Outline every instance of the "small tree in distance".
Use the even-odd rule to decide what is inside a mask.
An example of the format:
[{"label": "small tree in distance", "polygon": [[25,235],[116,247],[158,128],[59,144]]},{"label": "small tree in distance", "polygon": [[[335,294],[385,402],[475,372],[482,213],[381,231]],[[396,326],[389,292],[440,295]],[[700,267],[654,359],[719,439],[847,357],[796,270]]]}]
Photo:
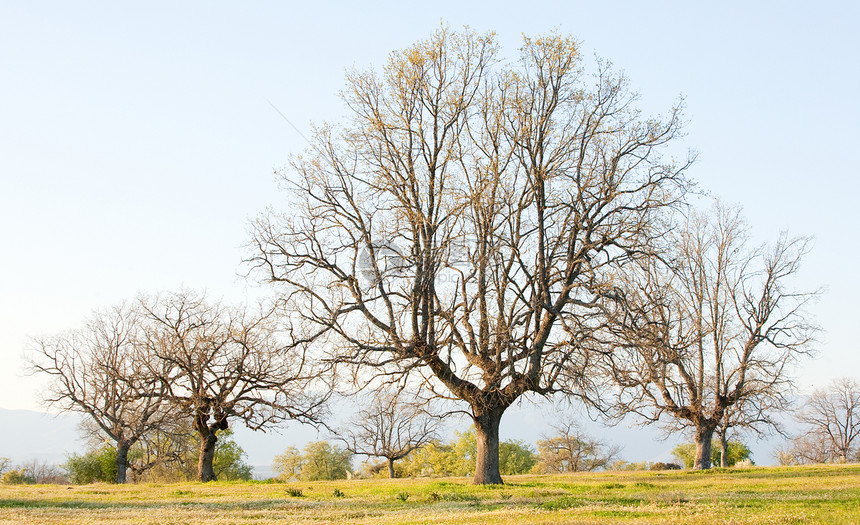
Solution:
[{"label": "small tree in distance", "polygon": [[619,447],[610,445],[585,434],[575,422],[570,421],[553,425],[551,435],[546,435],[537,442],[539,459],[534,471],[541,473],[564,473],[569,472],[592,471],[607,468],[616,458],[620,451]]},{"label": "small tree in distance", "polygon": [[303,457],[299,449],[294,446],[289,446],[283,453],[279,454],[274,457],[272,467],[274,471],[278,473],[280,478],[286,480],[296,480],[300,479],[301,472],[304,461]]},{"label": "small tree in distance", "polygon": [[284,453],[275,456],[273,463],[273,469],[278,472],[281,478],[287,480],[299,479],[309,481],[343,479],[347,478],[352,471],[352,453],[348,450],[332,445],[326,441],[315,441],[307,444],[301,453],[293,446],[287,448]]},{"label": "small tree in distance", "polygon": [[349,424],[348,428],[341,432],[340,438],[352,453],[375,457],[385,458],[388,466],[389,479],[396,477],[394,465],[395,461],[402,459],[415,450],[436,439],[440,422],[439,418],[427,413],[424,404],[404,403],[396,393],[379,390],[372,397],[366,407],[357,412]]},{"label": "small tree in distance", "polygon": [[819,463],[860,461],[860,382],[852,378],[844,377],[834,380],[827,388],[815,390],[808,399],[803,409],[795,418],[805,426],[805,432],[791,441],[787,446],[777,451],[777,459],[781,464]]},{"label": "small tree in distance", "polygon": [[526,444],[521,440],[505,440],[500,443],[499,457],[500,471],[502,475],[515,475],[529,473],[536,465],[538,458],[532,446]]}]

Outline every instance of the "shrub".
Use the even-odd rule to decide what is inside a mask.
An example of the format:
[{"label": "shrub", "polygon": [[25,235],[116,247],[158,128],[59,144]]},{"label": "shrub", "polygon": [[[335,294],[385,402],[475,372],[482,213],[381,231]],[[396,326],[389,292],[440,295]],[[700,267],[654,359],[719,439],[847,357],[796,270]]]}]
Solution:
[{"label": "shrub", "polygon": [[352,453],[337,446],[333,446],[326,441],[310,442],[300,454],[295,447],[290,447],[282,454],[276,456],[273,463],[273,467],[280,475],[281,479],[300,479],[310,481],[341,479],[345,479],[352,468]]},{"label": "shrub", "polygon": [[679,470],[683,467],[675,463],[671,463],[657,462],[650,465],[649,470],[655,471],[664,470]]},{"label": "shrub", "polygon": [[22,468],[23,469],[15,469],[5,472],[2,477],[2,482],[6,484],[31,484],[35,483],[35,479],[27,470]]},{"label": "shrub", "polygon": [[117,473],[116,468],[116,449],[111,446],[105,446],[100,449],[91,451],[81,455],[71,455],[62,466],[67,472],[71,483],[76,484],[87,484],[95,482],[100,482],[111,483],[115,482]]},{"label": "shrub", "polygon": [[246,481],[252,479],[253,475],[253,467],[245,462],[246,454],[244,450],[232,439],[232,433],[222,432],[217,443],[213,463],[213,468],[219,480],[227,481],[236,480],[242,480]]},{"label": "shrub", "polygon": [[534,466],[537,462],[537,457],[531,448],[518,440],[509,440],[500,443],[499,457],[500,473],[504,475],[512,475],[528,473]]}]

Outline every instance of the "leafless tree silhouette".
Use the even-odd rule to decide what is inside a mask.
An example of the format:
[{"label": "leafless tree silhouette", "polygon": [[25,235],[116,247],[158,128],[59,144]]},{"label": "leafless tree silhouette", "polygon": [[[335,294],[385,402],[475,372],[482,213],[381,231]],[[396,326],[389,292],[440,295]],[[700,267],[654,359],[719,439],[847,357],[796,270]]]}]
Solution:
[{"label": "leafless tree silhouette", "polygon": [[385,458],[388,464],[389,478],[395,478],[394,462],[405,457],[413,451],[438,438],[437,432],[440,424],[439,418],[427,412],[427,407],[425,403],[404,402],[397,392],[381,390],[373,394],[366,407],[358,411],[340,437],[352,453],[374,457]]},{"label": "leafless tree silhouette", "polygon": [[693,428],[696,446],[695,468],[710,468],[711,444],[715,429],[738,422],[770,424],[769,412],[787,407],[794,384],[790,366],[811,352],[810,344],[817,328],[808,322],[803,308],[817,293],[796,292],[787,287],[808,250],[808,239],[782,236],[771,246],[748,250],[745,227],[738,210],[717,205],[712,213],[692,213],[670,238],[665,257],[641,259],[642,264],[618,280],[623,282],[612,312],[610,343],[625,350],[604,354],[605,373],[620,390],[613,403],[618,414],[633,412],[652,422],[662,420],[671,428]]},{"label": "leafless tree silhouette", "polygon": [[308,329],[307,340],[323,342],[331,349],[330,361],[395,381],[405,374],[439,397],[464,401],[475,424],[478,448],[474,483],[499,483],[499,423],[505,410],[524,393],[583,395],[589,379],[590,351],[600,287],[617,267],[631,260],[651,238],[660,235],[655,215],[677,202],[685,187],[686,158],[679,166],[661,156],[662,149],[680,134],[680,107],[671,108],[666,118],[642,119],[625,79],[600,61],[595,74],[586,74],[577,42],[558,35],[524,39],[518,64],[500,63],[494,36],[441,29],[427,39],[392,55],[380,76],[371,71],[350,71],[344,97],[352,119],[343,129],[317,128],[308,157],[296,157],[284,179],[294,190],[288,211],[267,213],[256,222],[250,264],[276,285]]},{"label": "leafless tree silhouette", "polygon": [[123,304],[105,312],[95,312],[83,328],[51,337],[35,339],[31,342],[28,360],[30,369],[35,373],[46,374],[52,378],[44,399],[47,405],[61,410],[81,412],[88,417],[81,426],[83,430],[100,441],[106,437],[115,443],[117,451],[117,483],[125,483],[128,465],[128,454],[131,447],[171,421],[176,415],[163,396],[164,388],[151,373],[157,366],[145,345],[141,344],[142,314],[136,304]]},{"label": "leafless tree silhouette", "polygon": [[200,438],[198,476],[201,481],[216,480],[213,464],[218,432],[229,428],[229,420],[238,420],[253,430],[265,429],[286,419],[314,422],[320,421],[330,391],[325,384],[314,384],[322,378],[309,362],[305,347],[284,345],[279,337],[281,319],[274,307],[262,308],[258,312],[209,304],[204,297],[188,292],[180,292],[142,301],[147,320],[147,329],[143,331],[149,351],[156,357],[154,373],[165,391],[165,397],[191,419],[193,428]]}]

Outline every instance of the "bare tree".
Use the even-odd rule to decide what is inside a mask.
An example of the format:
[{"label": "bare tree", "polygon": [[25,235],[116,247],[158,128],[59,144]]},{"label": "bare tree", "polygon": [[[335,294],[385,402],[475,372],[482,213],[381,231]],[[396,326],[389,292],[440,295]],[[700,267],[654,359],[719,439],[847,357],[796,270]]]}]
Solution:
[{"label": "bare tree", "polygon": [[305,349],[300,346],[284,347],[279,338],[279,319],[274,308],[262,308],[258,313],[208,304],[204,297],[184,292],[142,301],[149,322],[145,332],[148,346],[157,359],[160,383],[166,391],[166,397],[191,419],[193,429],[200,438],[198,476],[201,481],[216,480],[213,464],[218,431],[228,430],[230,420],[237,420],[254,430],[263,430],[288,418],[317,423],[322,414],[329,392],[324,385],[315,383],[319,378],[307,359]]},{"label": "bare tree", "polygon": [[[828,388],[814,391],[809,398],[803,411],[798,415],[797,420],[806,425],[808,430],[802,438],[802,442],[797,444],[800,449],[818,450],[818,453],[806,456],[810,462],[843,462],[852,461],[855,457],[860,458],[860,384],[856,379],[844,377],[833,381]],[[814,442],[818,446],[811,446]]]},{"label": "bare tree", "polygon": [[22,473],[29,481],[27,482],[38,484],[49,484],[64,485],[70,482],[60,467],[56,465],[47,463],[46,461],[33,459],[26,462],[18,466],[18,471]]},{"label": "bare tree", "polygon": [[635,412],[651,423],[662,419],[670,428],[693,428],[696,446],[695,469],[710,468],[712,434],[722,425],[727,428],[734,424],[774,424],[767,413],[787,407],[793,384],[789,366],[808,353],[815,328],[807,322],[802,308],[816,293],[798,293],[787,288],[808,248],[808,240],[781,236],[773,246],[750,250],[746,246],[745,227],[738,210],[716,206],[712,214],[692,213],[684,225],[678,227],[664,258],[648,258],[634,273],[626,275],[627,284],[619,291],[611,325],[614,343],[627,350],[605,355],[606,373],[621,390],[614,404],[619,413]]},{"label": "bare tree", "polygon": [[805,434],[789,440],[774,450],[774,457],[780,465],[795,465],[806,464],[827,463],[833,461],[832,451],[825,440],[820,439],[820,436],[816,436],[809,434]]},{"label": "bare tree", "polygon": [[101,442],[105,436],[116,444],[117,483],[126,483],[129,450],[137,443],[175,417],[164,400],[162,386],[150,373],[152,357],[140,343],[141,317],[139,309],[124,304],[102,313],[94,313],[84,328],[55,336],[32,340],[27,358],[31,372],[50,375],[51,381],[43,401],[49,406],[63,410],[81,412],[88,416],[81,425],[84,432]]},{"label": "bare tree", "polygon": [[679,107],[672,108],[668,119],[641,119],[625,80],[600,62],[596,75],[586,75],[576,42],[556,35],[524,40],[519,65],[499,66],[494,37],[441,29],[429,39],[392,55],[381,77],[372,72],[350,72],[345,97],[352,119],[340,134],[327,127],[316,132],[310,157],[293,160],[295,177],[283,176],[294,188],[294,200],[287,214],[270,213],[256,221],[252,262],[269,282],[278,283],[310,330],[308,338],[324,338],[332,352],[331,360],[395,380],[409,374],[437,396],[464,402],[475,425],[478,449],[474,483],[499,483],[499,423],[505,410],[525,393],[583,395],[598,289],[615,267],[629,260],[655,231],[654,214],[675,202],[684,184],[685,162],[678,166],[662,158],[659,151],[680,132]]},{"label": "bare tree", "polygon": [[757,395],[747,395],[739,399],[737,403],[726,407],[723,417],[718,424],[715,431],[720,443],[720,466],[724,468],[728,467],[729,443],[733,437],[739,434],[751,434],[760,439],[775,433],[783,436],[787,436],[783,423],[778,417],[793,406],[792,399],[786,395],[774,396],[764,393]]},{"label": "bare tree", "polygon": [[171,471],[181,471],[186,473],[183,479],[193,479],[196,473],[196,464],[193,469],[187,466],[188,458],[196,458],[198,447],[197,437],[191,426],[190,418],[186,414],[182,414],[174,407],[175,416],[153,432],[146,435],[134,450],[133,457],[129,462],[132,480],[136,482],[148,479],[153,476],[157,478]]},{"label": "bare tree", "polygon": [[545,434],[542,439],[537,442],[539,457],[538,469],[544,473],[561,473],[599,470],[606,467],[616,459],[620,451],[617,446],[613,446],[585,434],[575,421],[565,421],[552,426],[552,435]]},{"label": "bare tree", "polygon": [[409,403],[402,401],[398,393],[381,390],[375,393],[366,408],[359,411],[352,420],[349,426],[341,435],[341,439],[352,453],[375,457],[386,458],[388,466],[389,478],[395,478],[394,462],[405,457],[413,451],[437,439],[437,433],[440,419],[426,412],[426,406],[422,403]]}]

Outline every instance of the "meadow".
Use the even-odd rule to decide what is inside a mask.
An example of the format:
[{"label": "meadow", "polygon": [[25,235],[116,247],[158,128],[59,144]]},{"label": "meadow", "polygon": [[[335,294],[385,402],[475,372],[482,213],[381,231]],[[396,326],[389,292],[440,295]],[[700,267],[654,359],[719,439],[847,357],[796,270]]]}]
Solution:
[{"label": "meadow", "polygon": [[507,523],[537,524],[584,523],[779,524],[804,523],[860,524],[860,464],[783,467],[759,467],[705,471],[619,472],[508,476],[500,486],[472,486],[468,478],[347,480],[318,482],[234,482],[116,485],[101,484],[68,486],[40,485],[0,485],[0,523],[81,524],[271,524],[294,523],[406,524],[455,523],[460,525]]}]

